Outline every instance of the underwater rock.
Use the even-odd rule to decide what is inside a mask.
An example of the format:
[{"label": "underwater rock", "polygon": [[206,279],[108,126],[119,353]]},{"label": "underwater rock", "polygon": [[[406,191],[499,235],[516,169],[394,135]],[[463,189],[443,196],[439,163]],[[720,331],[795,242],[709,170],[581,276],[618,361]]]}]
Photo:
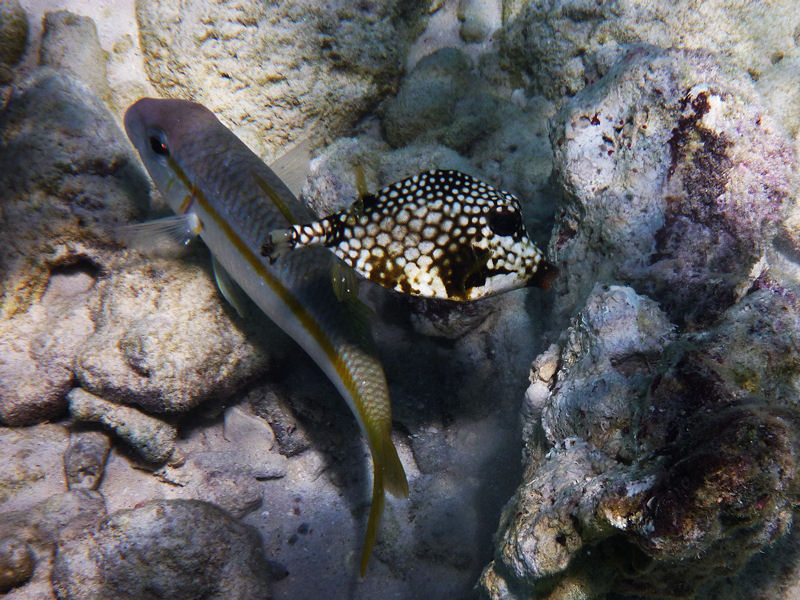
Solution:
[{"label": "underwater rock", "polygon": [[75,363],[75,374],[84,389],[114,402],[137,405],[150,412],[167,413],[187,411],[208,399],[228,397],[265,370],[269,361],[255,327],[262,323],[233,322],[232,310],[224,304],[211,276],[194,261],[153,259],[147,262],[123,264],[113,275],[99,283],[100,308],[95,315],[96,331],[86,342]]},{"label": "underwater rock", "polygon": [[290,401],[282,394],[272,389],[257,388],[248,394],[247,400],[254,413],[265,420],[270,426],[280,454],[287,457],[291,457],[300,454],[309,448],[312,442],[302,426],[297,420],[293,412]]},{"label": "underwater rock", "polygon": [[501,310],[500,305],[505,304],[505,298],[490,298],[479,302],[461,303],[422,298],[400,296],[396,298],[396,304],[403,307],[408,312],[412,327],[416,332],[429,337],[441,337],[447,339],[457,339],[478,327],[494,312]]},{"label": "underwater rock", "polygon": [[499,1],[489,2],[485,0],[460,0],[458,5],[457,16],[461,24],[459,34],[466,43],[481,43],[495,30],[501,25],[501,6]]},{"label": "underwater rock", "polygon": [[550,178],[553,166],[553,151],[549,140],[550,120],[555,113],[555,105],[541,96],[528,98],[519,93],[519,106],[511,100],[499,104],[500,126],[477,140],[470,149],[469,158],[487,181],[491,181],[495,187],[509,191],[519,198],[526,228],[534,242],[543,249],[547,244],[552,227],[557,194],[552,188]]},{"label": "underwater rock", "polygon": [[269,4],[252,0],[232,4],[216,0],[193,3],[140,0],[135,4],[146,70],[154,86],[163,97],[188,97],[205,105],[224,120],[247,145],[260,155],[280,155],[283,144],[314,131],[316,137],[330,138],[343,133],[393,89],[400,73],[404,54],[422,19],[427,2],[412,0],[360,4],[342,0],[321,4],[313,0],[299,0]]},{"label": "underwater rock", "polygon": [[97,270],[109,261],[110,231],[114,226],[138,218],[147,207],[149,185],[133,154],[132,150],[110,112],[90,90],[70,77],[47,68],[40,68],[15,88],[0,118],[0,187],[3,191],[0,235],[5,243],[0,254],[0,317],[5,318],[16,312],[25,310],[40,297],[47,284],[52,269],[81,263]]},{"label": "underwater rock", "polygon": [[35,559],[33,552],[25,542],[12,536],[0,538],[0,593],[5,593],[10,589],[26,582],[33,575]]},{"label": "underwater rock", "polygon": [[81,431],[71,433],[69,446],[64,456],[64,468],[68,489],[83,489],[96,490],[102,478],[111,443],[107,435],[97,431]]},{"label": "underwater rock", "polygon": [[674,323],[691,326],[709,322],[731,305],[760,273],[760,261],[784,214],[792,188],[794,153],[786,138],[759,104],[751,84],[741,74],[721,67],[706,53],[638,48],[632,50],[608,75],[573,98],[555,118],[551,137],[555,152],[554,170],[563,194],[549,248],[549,259],[560,267],[561,276],[553,283],[559,301],[556,312],[559,322],[574,313],[597,282],[625,282],[660,303]]},{"label": "underwater rock", "polygon": [[240,518],[257,509],[262,503],[264,488],[261,481],[280,478],[286,475],[286,459],[279,455],[268,465],[262,460],[258,466],[251,466],[248,461],[249,456],[245,453],[217,451],[197,452],[188,457],[184,465],[177,469],[167,467],[156,473],[167,481],[184,485],[192,497],[217,505],[236,518]]},{"label": "underwater rock", "polygon": [[64,428],[56,425],[39,425],[25,428],[10,428],[0,427],[0,463],[4,464],[0,472],[0,506],[4,510],[18,510],[23,511],[42,499],[66,490],[66,482],[63,469],[63,456],[68,446],[68,435]]},{"label": "underwater rock", "polygon": [[161,420],[143,413],[131,407],[119,405],[94,395],[80,388],[74,388],[67,395],[70,413],[74,420],[81,422],[99,423],[110,429],[118,437],[126,442],[147,462],[160,463],[169,459],[174,449],[177,432],[175,428]]},{"label": "underwater rock", "polygon": [[796,28],[796,4],[791,0],[782,0],[765,4],[743,4],[735,0],[713,0],[704,2],[701,10],[690,0],[663,2],[656,0],[589,2],[582,0],[557,0],[521,4],[515,0],[504,4],[504,28],[499,32],[501,53],[507,62],[506,67],[529,79],[537,91],[555,99],[567,94],[573,94],[605,74],[609,66],[627,52],[626,45],[641,43],[667,48],[699,49],[725,56],[756,79],[770,67],[776,53],[786,52],[795,46]]},{"label": "underwater rock", "polygon": [[36,503],[24,508],[8,510],[9,506],[3,506],[0,512],[0,531],[26,544],[32,553],[35,562],[33,576],[22,585],[2,597],[12,600],[24,600],[34,598],[45,600],[53,597],[50,581],[52,566],[52,557],[57,543],[61,540],[81,538],[90,530],[96,527],[106,518],[105,499],[96,491],[78,490],[67,492],[59,492],[44,499],[38,498]]},{"label": "underwater rock", "polygon": [[788,131],[791,136],[796,138],[800,130],[800,90],[796,84],[800,76],[800,45],[788,50],[777,52],[773,57],[773,65],[764,71],[755,84],[770,112],[783,127]]},{"label": "underwater rock", "polygon": [[51,548],[57,541],[74,537],[80,538],[89,529],[98,525],[106,516],[105,500],[99,492],[88,490],[76,490],[56,494],[38,503],[24,513],[3,513],[2,518],[6,525],[16,523],[22,526],[15,535],[24,536],[29,543],[47,545]]},{"label": "underwater rock", "polygon": [[310,163],[308,177],[303,188],[303,198],[319,216],[323,216],[348,208],[359,194],[356,178],[357,169],[362,169],[368,193],[373,193],[385,186],[418,173],[432,169],[453,169],[479,177],[480,173],[467,159],[448,147],[433,143],[412,144],[401,148],[392,149],[384,142],[366,135],[353,138],[341,138],[321,151]]},{"label": "underwater rock", "polygon": [[0,422],[15,426],[36,423],[59,416],[66,408],[65,393],[74,386],[73,361],[76,354],[94,330],[91,314],[95,276],[91,268],[71,267],[51,270],[43,296],[26,312],[19,313],[4,321],[0,319]]},{"label": "underwater rock", "polygon": [[673,338],[673,328],[657,303],[634,292],[631,288],[612,286],[606,289],[599,285],[594,289],[580,315],[559,339],[560,348],[558,382],[551,391],[541,416],[541,423],[547,439],[554,445],[567,438],[577,437],[588,442],[608,455],[630,461],[630,428],[641,416],[642,407],[630,400],[641,394],[646,381],[640,374],[659,363],[665,344]]},{"label": "underwater rock", "polygon": [[224,423],[221,433],[224,443],[201,449],[186,449],[185,461],[178,464],[169,464],[156,471],[155,475],[166,482],[182,487],[182,498],[195,498],[212,503],[224,509],[236,518],[240,518],[258,508],[262,502],[265,481],[283,478],[287,474],[288,460],[277,450],[273,433],[265,421],[246,412],[237,405],[225,410]]},{"label": "underwater rock", "polygon": [[[483,595],[492,598],[540,597],[553,599],[570,597],[601,598],[607,594],[689,597],[716,577],[737,572],[749,559],[788,531],[800,493],[796,480],[800,416],[795,400],[800,386],[800,325],[796,288],[755,289],[724,313],[712,330],[675,335],[657,305],[629,288],[597,286],[557,343],[536,362],[524,428],[529,463],[521,486],[503,514],[494,562],[482,574]],[[550,388],[543,399],[542,382]]]},{"label": "underwater rock", "polygon": [[107,103],[111,97],[111,91],[108,83],[106,69],[107,54],[100,46],[96,26],[91,18],[63,10],[55,12],[46,12],[43,21],[43,30],[40,53],[40,64],[54,68],[70,74],[82,81]]},{"label": "underwater rock", "polygon": [[19,62],[24,54],[26,47],[29,27],[27,17],[18,0],[8,0],[0,4],[0,85],[8,83],[12,80],[11,68]]},{"label": "underwater rock", "polygon": [[95,600],[128,598],[151,599],[172,598],[176,600],[198,598],[244,600],[267,599],[266,564],[258,535],[217,507],[200,501],[171,500],[156,500],[138,508],[116,512],[84,538],[61,541],[56,551],[52,578],[53,588],[60,600]]},{"label": "underwater rock", "polygon": [[443,144],[460,152],[467,150],[471,144],[500,124],[497,108],[498,102],[485,88],[473,72],[468,58],[456,49],[448,48],[438,51],[422,59],[402,82],[397,95],[388,102],[383,122],[387,141],[394,147],[406,146],[410,143],[435,142]]},{"label": "underwater rock", "polygon": [[74,356],[94,329],[90,314],[95,280],[104,267],[114,260],[109,233],[113,226],[140,214],[146,205],[148,185],[111,113],[90,90],[67,75],[41,67],[15,88],[0,119],[0,186],[4,191],[0,216],[0,235],[4,242],[0,265],[0,421],[11,425],[31,424],[58,416],[66,407],[64,395],[72,385]]},{"label": "underwater rock", "polygon": [[308,175],[302,190],[303,200],[309,204],[318,216],[326,216],[348,208],[359,195],[356,173],[359,168],[364,176],[367,191],[374,192],[385,185],[379,176],[382,156],[391,150],[386,143],[367,136],[361,136],[356,138],[340,138],[325,148],[310,161]]}]

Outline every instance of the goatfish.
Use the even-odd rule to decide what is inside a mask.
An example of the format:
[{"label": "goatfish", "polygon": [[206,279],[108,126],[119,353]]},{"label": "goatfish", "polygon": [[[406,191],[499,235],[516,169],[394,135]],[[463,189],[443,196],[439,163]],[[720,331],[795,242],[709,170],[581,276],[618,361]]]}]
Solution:
[{"label": "goatfish", "polygon": [[400,497],[408,496],[408,481],[391,437],[391,410],[387,383],[371,337],[368,308],[355,298],[339,299],[332,290],[330,252],[296,253],[274,266],[258,254],[259,245],[270,231],[313,218],[309,209],[299,202],[278,176],[204,106],[186,100],[142,98],[128,108],[123,119],[126,131],[153,181],[177,216],[168,217],[155,227],[199,235],[213,255],[217,279],[223,294],[229,299],[233,280],[259,308],[289,335],[310,355],[349,405],[369,445],[373,464],[372,499],[359,571],[364,577],[374,543],[387,492]]},{"label": "goatfish", "polygon": [[326,247],[364,278],[400,293],[454,301],[472,301],[526,286],[537,286],[547,290],[558,272],[528,236],[523,223],[519,200],[508,192],[496,189],[481,180],[455,170],[430,170],[396,182],[383,188],[373,195],[364,195],[349,208],[322,219],[271,232],[261,249],[261,254],[273,262],[293,249],[317,246]]}]

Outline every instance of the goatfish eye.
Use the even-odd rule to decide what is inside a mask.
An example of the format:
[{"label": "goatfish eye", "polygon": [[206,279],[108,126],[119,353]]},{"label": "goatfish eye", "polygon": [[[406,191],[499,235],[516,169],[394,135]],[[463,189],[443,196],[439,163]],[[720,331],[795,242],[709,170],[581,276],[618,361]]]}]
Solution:
[{"label": "goatfish eye", "polygon": [[521,231],[522,227],[522,219],[519,211],[515,211],[505,207],[502,207],[489,213],[488,218],[488,224],[493,233],[499,236],[510,236]]},{"label": "goatfish eye", "polygon": [[164,134],[160,132],[152,132],[149,136],[149,140],[150,147],[154,153],[160,156],[168,157],[170,153]]}]

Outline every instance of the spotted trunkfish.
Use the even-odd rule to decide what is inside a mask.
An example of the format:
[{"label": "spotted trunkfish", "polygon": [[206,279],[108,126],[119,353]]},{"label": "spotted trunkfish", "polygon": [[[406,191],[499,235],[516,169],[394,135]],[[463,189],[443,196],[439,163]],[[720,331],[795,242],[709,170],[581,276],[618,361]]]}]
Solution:
[{"label": "spotted trunkfish", "polygon": [[558,271],[530,239],[525,229],[518,199],[510,193],[497,189],[478,179],[455,170],[430,170],[396,182],[371,195],[365,195],[350,208],[319,220],[272,232],[262,247],[262,255],[274,261],[290,250],[311,246],[325,246],[364,278],[404,294],[454,301],[471,301],[526,286],[549,288]]}]

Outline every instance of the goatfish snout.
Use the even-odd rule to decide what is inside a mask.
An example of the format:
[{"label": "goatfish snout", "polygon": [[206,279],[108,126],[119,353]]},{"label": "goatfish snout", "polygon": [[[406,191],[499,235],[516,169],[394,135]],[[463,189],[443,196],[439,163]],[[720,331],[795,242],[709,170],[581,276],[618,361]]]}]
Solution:
[{"label": "goatfish snout", "polygon": [[282,181],[205,107],[185,100],[144,98],[131,105],[125,115],[125,129],[157,187],[178,216],[160,220],[156,228],[201,236],[214,257],[217,280],[224,295],[230,299],[228,280],[232,280],[312,357],[349,405],[369,443],[373,462],[373,493],[361,563],[361,575],[365,573],[384,504],[384,490],[399,496],[408,496],[407,479],[391,437],[391,412],[387,382],[371,338],[368,309],[355,298],[338,300],[331,285],[331,254],[326,251],[293,254],[276,266],[259,256],[257,250],[270,231],[313,218],[308,208],[300,203]]},{"label": "goatfish snout", "polygon": [[518,199],[510,193],[496,189],[481,180],[454,170],[430,170],[396,182],[371,195],[366,195],[349,209],[310,223],[272,232],[262,248],[262,254],[273,261],[287,250],[309,246],[326,246],[338,257],[365,278],[401,293],[454,301],[471,301],[526,286],[549,288],[558,271],[530,239],[524,227]]}]

